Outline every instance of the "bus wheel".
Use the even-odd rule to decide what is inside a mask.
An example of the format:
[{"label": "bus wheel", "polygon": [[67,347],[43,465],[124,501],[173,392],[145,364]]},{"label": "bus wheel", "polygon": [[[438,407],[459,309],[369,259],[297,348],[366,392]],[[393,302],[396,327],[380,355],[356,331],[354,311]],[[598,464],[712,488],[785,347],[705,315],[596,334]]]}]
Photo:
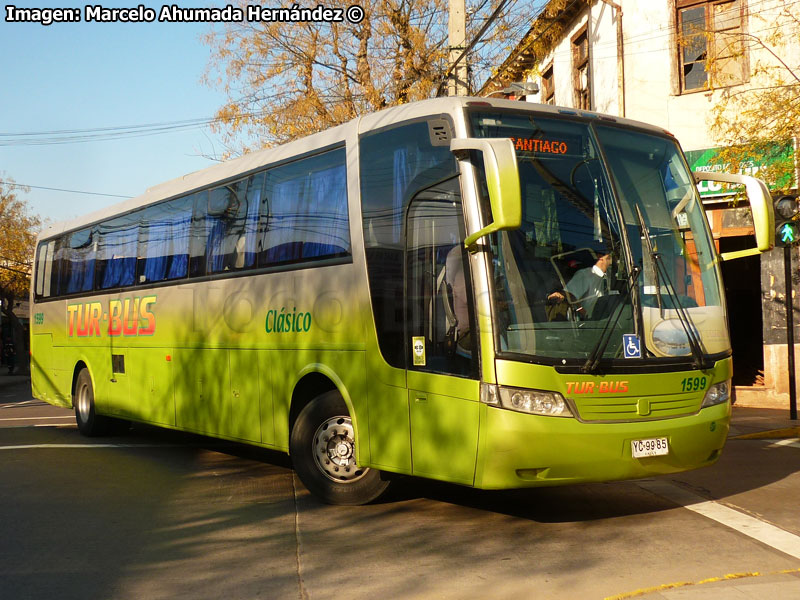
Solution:
[{"label": "bus wheel", "polygon": [[98,415],[95,410],[93,387],[88,369],[84,368],[80,372],[76,381],[75,390],[73,396],[73,401],[78,429],[82,435],[89,437],[104,435],[108,433],[110,422],[109,418]]},{"label": "bus wheel", "polygon": [[290,439],[290,452],[296,472],[303,483],[312,493],[329,504],[348,505],[365,504],[375,500],[385,492],[390,482],[384,478],[379,470],[357,466],[355,459],[355,442],[353,426],[345,404],[337,390],[320,395],[310,402],[300,413],[292,429]]}]

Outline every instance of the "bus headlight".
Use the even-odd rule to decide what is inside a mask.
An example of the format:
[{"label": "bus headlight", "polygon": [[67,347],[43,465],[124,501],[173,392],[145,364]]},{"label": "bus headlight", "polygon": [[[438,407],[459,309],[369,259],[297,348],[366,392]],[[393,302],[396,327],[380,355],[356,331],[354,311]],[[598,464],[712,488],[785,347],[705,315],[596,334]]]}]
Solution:
[{"label": "bus headlight", "polygon": [[705,395],[701,408],[704,408],[723,403],[729,399],[730,395],[730,388],[731,380],[727,380],[712,385],[708,390]]},{"label": "bus headlight", "polygon": [[488,404],[519,412],[538,415],[562,417],[573,417],[572,413],[563,396],[557,392],[508,387],[482,384],[481,395],[481,401]]}]

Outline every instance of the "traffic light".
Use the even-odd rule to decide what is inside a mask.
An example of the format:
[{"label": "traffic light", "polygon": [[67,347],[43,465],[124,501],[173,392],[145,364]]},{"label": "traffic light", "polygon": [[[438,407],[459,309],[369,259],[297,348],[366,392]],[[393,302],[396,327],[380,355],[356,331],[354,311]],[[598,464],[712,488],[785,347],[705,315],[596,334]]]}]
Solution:
[{"label": "traffic light", "polygon": [[774,204],[776,223],[776,246],[784,247],[793,245],[800,242],[800,198],[796,195],[785,195],[776,199]]}]

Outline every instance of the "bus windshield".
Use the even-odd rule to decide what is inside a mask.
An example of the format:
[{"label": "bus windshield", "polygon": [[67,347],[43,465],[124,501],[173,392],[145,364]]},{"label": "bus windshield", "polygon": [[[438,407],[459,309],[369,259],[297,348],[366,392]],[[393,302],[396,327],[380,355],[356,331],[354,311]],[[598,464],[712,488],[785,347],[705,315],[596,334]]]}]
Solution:
[{"label": "bus windshield", "polygon": [[586,361],[617,358],[640,359],[699,358],[727,353],[730,349],[719,269],[704,213],[692,177],[673,138],[606,123],[513,111],[475,111],[469,114],[474,137],[510,137],[516,149],[522,201],[522,227],[494,234],[487,239],[491,256],[493,315],[498,353],[539,358],[546,362]]}]

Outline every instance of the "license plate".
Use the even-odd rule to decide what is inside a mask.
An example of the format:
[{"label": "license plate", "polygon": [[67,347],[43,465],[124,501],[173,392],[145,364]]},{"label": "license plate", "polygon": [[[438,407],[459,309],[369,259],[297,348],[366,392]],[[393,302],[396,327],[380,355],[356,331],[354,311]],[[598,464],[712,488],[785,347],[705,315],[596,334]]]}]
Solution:
[{"label": "license plate", "polygon": [[666,437],[659,438],[635,440],[631,440],[632,454],[633,458],[638,458],[656,456],[667,455],[669,452],[668,442]]}]

